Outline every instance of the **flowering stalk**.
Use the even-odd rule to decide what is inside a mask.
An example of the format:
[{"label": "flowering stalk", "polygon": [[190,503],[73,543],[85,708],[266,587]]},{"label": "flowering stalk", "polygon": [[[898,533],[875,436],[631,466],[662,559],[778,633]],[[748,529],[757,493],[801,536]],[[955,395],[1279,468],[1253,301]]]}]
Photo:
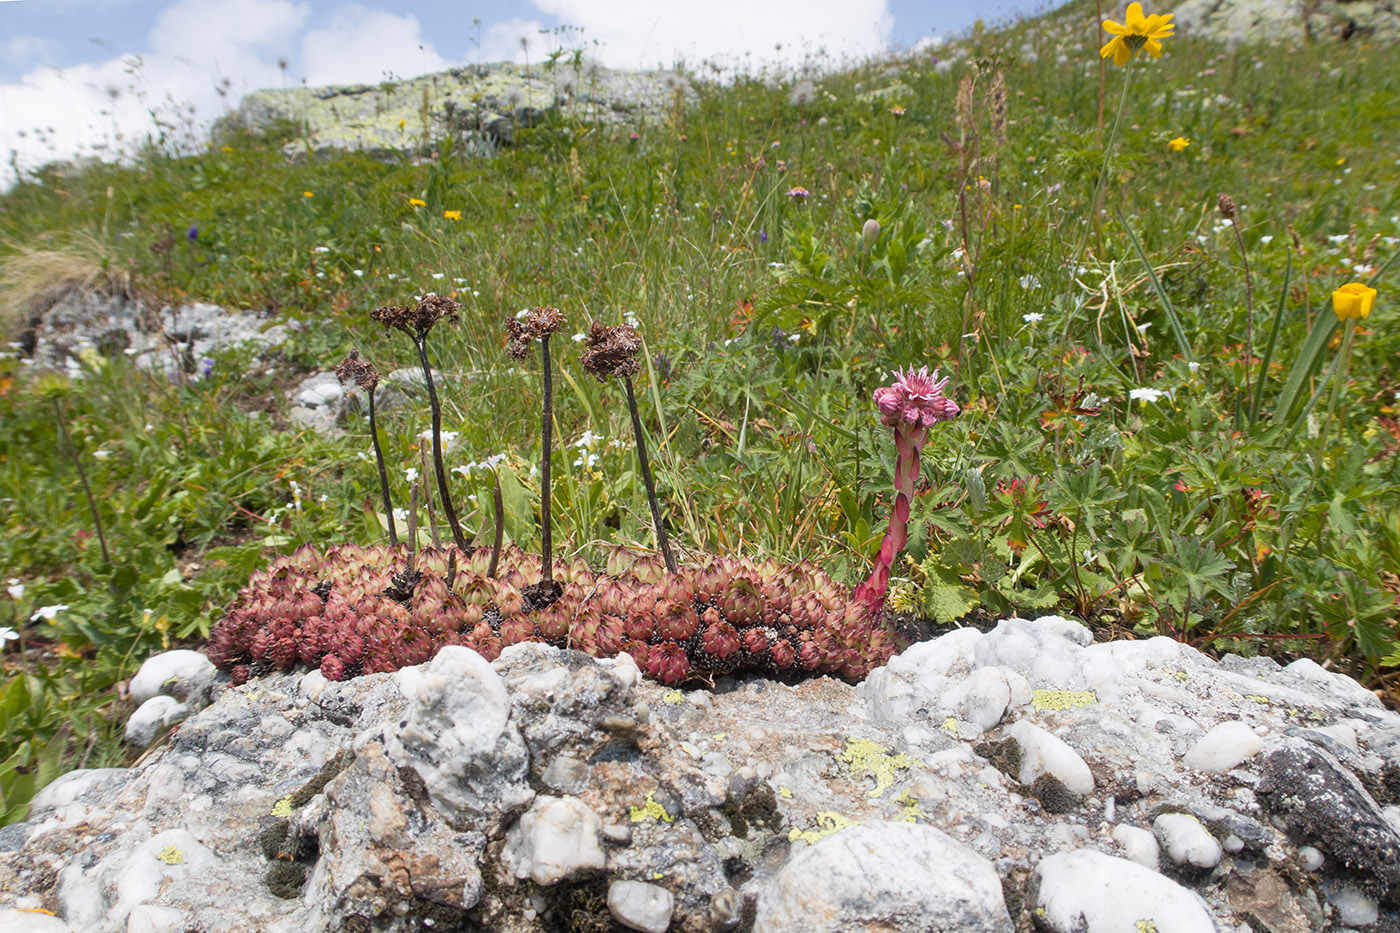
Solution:
[{"label": "flowering stalk", "polygon": [[441,411],[426,350],[426,336],[440,319],[455,322],[458,318],[458,304],[450,298],[430,294],[421,299],[415,308],[397,307],[381,307],[370,313],[371,317],[387,328],[400,330],[409,335],[417,350],[429,397],[432,417],[433,459],[439,494],[445,515],[457,547],[468,555],[472,552],[465,540],[449,493],[442,455],[441,424]]},{"label": "flowering stalk", "polygon": [[552,433],[552,367],[549,349],[549,337],[566,324],[566,319],[559,309],[545,306],[536,308],[506,322],[509,343],[508,355],[517,360],[525,359],[529,352],[529,344],[535,340],[540,340],[543,368],[543,409],[541,469],[542,579],[537,593],[536,606],[546,606],[552,604],[562,592],[562,587],[554,581],[552,570],[551,471]]},{"label": "flowering stalk", "polygon": [[352,349],[345,359],[336,370],[337,379],[342,383],[352,380],[366,392],[370,429],[391,545],[396,546],[398,542],[395,522],[385,464],[377,433],[375,406],[375,392],[380,376],[376,368],[367,360],[361,357],[357,349]]},{"label": "flowering stalk", "polygon": [[931,427],[938,422],[952,420],[959,412],[958,405],[941,394],[949,379],[939,379],[937,368],[931,375],[925,366],[916,372],[911,366],[905,373],[896,372],[893,385],[875,390],[874,399],[881,413],[881,422],[894,429],[897,455],[894,483],[896,494],[887,530],[870,577],[855,589],[851,600],[865,605],[873,615],[883,607],[894,563],[908,539],[908,525],[915,482],[920,472],[920,455]]},{"label": "flowering stalk", "polygon": [[660,511],[646,449],[644,435],[631,378],[640,368],[636,357],[641,345],[640,339],[631,325],[607,327],[595,322],[585,341],[586,347],[582,360],[583,368],[602,383],[610,375],[619,377],[624,383],[640,465],[659,549],[668,570],[673,575],[677,573],[677,566],[669,542]]}]

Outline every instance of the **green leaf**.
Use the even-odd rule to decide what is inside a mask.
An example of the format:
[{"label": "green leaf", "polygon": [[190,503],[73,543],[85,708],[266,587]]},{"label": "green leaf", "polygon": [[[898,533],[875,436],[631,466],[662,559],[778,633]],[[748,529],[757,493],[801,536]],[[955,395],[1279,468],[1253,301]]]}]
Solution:
[{"label": "green leaf", "polygon": [[1203,596],[1207,591],[1220,589],[1225,574],[1234,569],[1234,563],[1218,553],[1213,544],[1207,541],[1203,542],[1197,538],[1173,534],[1172,539],[1181,576],[1193,597]]},{"label": "green leaf", "polygon": [[967,615],[980,605],[980,601],[975,591],[964,585],[952,585],[939,582],[926,585],[922,592],[926,612],[934,621],[945,624],[953,622]]},{"label": "green leaf", "polygon": [[534,539],[536,531],[535,509],[528,491],[521,483],[513,470],[503,464],[497,467],[501,485],[503,506],[505,514],[505,528],[507,539],[517,543],[528,542]]}]

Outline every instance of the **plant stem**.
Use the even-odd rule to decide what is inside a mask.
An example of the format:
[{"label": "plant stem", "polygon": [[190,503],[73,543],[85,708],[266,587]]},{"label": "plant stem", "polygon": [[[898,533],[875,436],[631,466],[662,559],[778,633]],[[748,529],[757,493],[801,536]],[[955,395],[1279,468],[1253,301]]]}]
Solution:
[{"label": "plant stem", "polygon": [[633,385],[630,376],[624,376],[623,379],[636,442],[640,465],[659,548],[668,571],[673,575],[677,573],[677,567],[663,522],[656,495],[653,478],[649,465],[643,430],[636,403]]},{"label": "plant stem", "polygon": [[492,553],[487,572],[487,578],[495,578],[497,571],[500,553],[503,545],[504,529],[504,514],[502,490],[498,473],[493,470],[493,501],[495,513],[495,527]]},{"label": "plant stem", "polygon": [[112,563],[100,518],[83,465],[67,431],[63,412],[58,399],[54,397],[53,404],[60,435],[68,452],[76,467],[85,495],[99,541],[104,561],[108,566]]},{"label": "plant stem", "polygon": [[[425,503],[428,523],[433,547],[440,550],[441,544],[431,493],[425,486]],[[425,476],[428,469],[428,454],[426,450],[420,450],[421,456],[422,469]]]},{"label": "plant stem", "polygon": [[414,342],[417,347],[428,391],[432,415],[433,449],[433,458],[440,499],[457,547],[467,554],[471,553],[465,540],[454,508],[450,497],[442,455],[441,428],[441,415],[439,403],[426,351],[426,340],[420,337],[415,337]]},{"label": "plant stem", "polygon": [[391,546],[397,547],[398,541],[395,518],[393,512],[385,463],[377,433],[374,397],[375,389],[371,388],[367,391],[368,401],[369,419],[374,452],[376,459],[384,507],[387,520]]},{"label": "plant stem", "polygon": [[542,580],[547,583],[552,582],[551,466],[552,430],[552,405],[553,399],[551,365],[549,349],[549,335],[545,334],[541,339],[543,366],[543,410],[541,480],[542,562]]}]

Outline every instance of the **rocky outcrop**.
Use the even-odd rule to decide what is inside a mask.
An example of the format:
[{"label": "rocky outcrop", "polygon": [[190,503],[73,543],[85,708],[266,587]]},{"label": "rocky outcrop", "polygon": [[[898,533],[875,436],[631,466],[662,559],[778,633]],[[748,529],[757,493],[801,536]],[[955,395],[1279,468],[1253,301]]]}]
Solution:
[{"label": "rocky outcrop", "polygon": [[1203,36],[1229,44],[1336,40],[1391,44],[1400,39],[1400,10],[1390,0],[1238,0],[1186,0],[1173,10],[1179,33]]},{"label": "rocky outcrop", "polygon": [[681,107],[695,101],[695,92],[685,78],[673,72],[617,72],[590,61],[562,59],[558,62],[525,66],[506,63],[462,67],[409,80],[368,85],[263,90],[247,95],[233,113],[219,121],[212,130],[215,144],[245,129],[261,133],[285,126],[296,139],[283,149],[291,158],[318,157],[353,150],[379,157],[397,158],[452,138],[462,152],[483,152],[514,141],[518,130],[536,124],[545,112],[556,111],[565,121],[639,126],[665,120],[679,99]]},{"label": "rocky outcrop", "polygon": [[[468,929],[492,930],[805,931],[1219,931],[1400,930],[1396,874],[1400,793],[1400,719],[1356,683],[1310,663],[1228,657],[1219,663],[1168,638],[1097,644],[1077,621],[1054,617],[955,631],[908,649],[856,686],[823,677],[791,682],[725,675],[709,689],[677,690],[644,679],[629,655],[606,661],[530,642],[509,647],[492,663],[464,646],[446,647],[429,664],[329,683],[318,672],[273,674],[237,687],[216,681],[210,705],[186,720],[133,768],[72,772],[37,794],[28,821],[0,830],[0,907],[57,914],[52,930],[297,931]],[[157,687],[195,703],[208,670],[197,664]],[[38,915],[0,911],[0,930],[16,924]]]}]

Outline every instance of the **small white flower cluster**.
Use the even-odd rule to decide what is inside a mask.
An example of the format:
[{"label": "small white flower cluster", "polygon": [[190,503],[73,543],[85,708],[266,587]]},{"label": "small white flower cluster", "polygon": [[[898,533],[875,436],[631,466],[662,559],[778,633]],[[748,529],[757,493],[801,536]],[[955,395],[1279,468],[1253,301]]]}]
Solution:
[{"label": "small white flower cluster", "polygon": [[594,468],[599,459],[599,455],[591,451],[597,443],[606,439],[604,436],[595,433],[587,429],[582,436],[572,446],[580,451],[579,457],[573,461],[573,466],[588,469]]},{"label": "small white flower cluster", "polygon": [[293,497],[293,508],[297,511],[302,511],[301,487],[295,480],[289,480],[289,485],[291,489]]},{"label": "small white flower cluster", "polygon": [[31,621],[37,621],[41,619],[48,621],[55,620],[59,612],[69,609],[68,604],[58,604],[38,608],[31,617]]},{"label": "small white flower cluster", "polygon": [[466,479],[475,471],[480,470],[494,472],[498,465],[506,459],[506,454],[500,453],[490,456],[480,461],[473,461],[453,468],[452,472],[458,473]]}]

